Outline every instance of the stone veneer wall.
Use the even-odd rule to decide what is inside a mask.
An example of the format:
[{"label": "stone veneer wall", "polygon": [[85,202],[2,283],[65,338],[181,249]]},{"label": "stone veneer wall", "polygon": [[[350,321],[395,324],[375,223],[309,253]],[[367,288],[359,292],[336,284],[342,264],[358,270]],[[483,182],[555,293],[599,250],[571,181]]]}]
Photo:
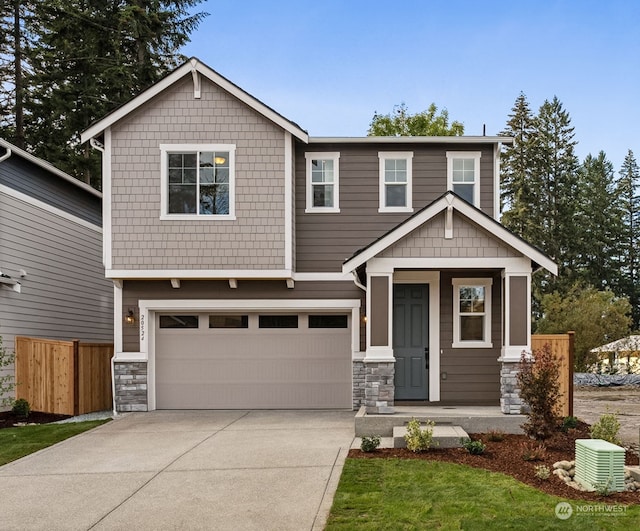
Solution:
[{"label": "stone veneer wall", "polygon": [[116,411],[124,412],[141,411],[148,411],[147,394],[148,385],[147,374],[147,362],[114,362],[114,369],[115,391],[115,403]]},{"label": "stone veneer wall", "polygon": [[512,363],[504,362],[503,361],[500,374],[500,386],[501,396],[500,401],[502,414],[521,414],[524,405],[520,395],[520,390],[518,386],[517,377],[519,370],[519,362]]},{"label": "stone veneer wall", "polygon": [[361,406],[365,405],[365,372],[366,374],[365,363],[361,360],[355,360],[353,363],[353,387],[352,391],[353,397],[353,409],[357,411]]},{"label": "stone veneer wall", "polygon": [[365,404],[367,413],[380,414],[391,414],[395,412],[394,407],[394,396],[395,392],[394,381],[394,374],[395,366],[394,362],[364,362],[365,368]]}]

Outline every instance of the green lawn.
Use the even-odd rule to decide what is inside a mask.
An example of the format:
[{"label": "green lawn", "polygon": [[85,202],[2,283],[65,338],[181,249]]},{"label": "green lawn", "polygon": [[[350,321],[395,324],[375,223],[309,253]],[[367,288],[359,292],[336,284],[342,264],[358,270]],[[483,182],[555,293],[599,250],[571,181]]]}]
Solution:
[{"label": "green lawn", "polygon": [[99,420],[97,421],[76,422],[61,424],[48,424],[10,428],[0,430],[0,466],[30,454],[105,423],[108,420]]},{"label": "green lawn", "polygon": [[[520,530],[569,529],[589,530],[610,529],[638,529],[640,525],[640,505],[630,506],[622,516],[586,516],[584,505],[603,506],[600,502],[565,500],[545,494],[508,476],[457,464],[418,460],[386,459],[347,459],[336,494],[326,530],[375,530],[454,529],[477,530],[510,529]],[[562,501],[570,502],[574,513],[568,520],[562,521],[555,517],[556,504]],[[558,480],[553,476],[549,481]]]}]

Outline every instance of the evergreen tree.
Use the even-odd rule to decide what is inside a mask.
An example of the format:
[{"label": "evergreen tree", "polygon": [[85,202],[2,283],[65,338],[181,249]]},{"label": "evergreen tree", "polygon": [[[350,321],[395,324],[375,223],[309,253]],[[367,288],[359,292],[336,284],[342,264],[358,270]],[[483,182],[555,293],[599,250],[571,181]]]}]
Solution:
[{"label": "evergreen tree", "polygon": [[587,156],[579,170],[576,223],[580,231],[576,235],[578,246],[576,268],[576,275],[582,282],[592,286],[599,290],[611,289],[618,295],[622,295],[620,288],[620,271],[618,266],[619,246],[623,220],[617,197],[617,191],[612,163],[607,160],[605,153],[601,151],[597,157]]},{"label": "evergreen tree", "polygon": [[515,138],[513,144],[504,146],[501,156],[501,222],[508,228],[527,240],[530,238],[532,220],[529,216],[534,201],[530,184],[532,180],[531,150],[532,136],[534,132],[534,118],[525,95],[521,93],[516,100],[505,129],[499,134]]},{"label": "evergreen tree", "polygon": [[629,150],[621,167],[617,192],[622,218],[622,227],[620,241],[619,265],[621,278],[621,292],[627,295],[632,307],[632,313],[633,329],[640,330],[640,192],[640,169],[631,150]]}]

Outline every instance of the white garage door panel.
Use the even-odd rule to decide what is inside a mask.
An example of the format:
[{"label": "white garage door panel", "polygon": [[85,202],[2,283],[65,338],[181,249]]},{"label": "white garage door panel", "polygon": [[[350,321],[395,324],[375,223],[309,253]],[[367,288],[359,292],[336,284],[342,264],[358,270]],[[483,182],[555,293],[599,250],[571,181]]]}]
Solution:
[{"label": "white garage door panel", "polygon": [[351,329],[248,329],[226,330],[201,328],[184,330],[156,329],[156,406],[160,409],[236,409],[279,408],[350,408],[352,404],[351,377]]}]

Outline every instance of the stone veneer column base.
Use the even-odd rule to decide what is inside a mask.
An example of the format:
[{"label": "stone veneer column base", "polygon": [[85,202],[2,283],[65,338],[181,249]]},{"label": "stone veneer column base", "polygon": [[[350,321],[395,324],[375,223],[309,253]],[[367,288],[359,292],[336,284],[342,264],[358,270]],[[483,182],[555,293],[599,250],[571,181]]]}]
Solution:
[{"label": "stone veneer column base", "polygon": [[524,406],[522,399],[520,397],[520,390],[518,386],[517,377],[520,366],[520,362],[502,362],[500,377],[500,385],[501,397],[500,401],[502,414],[521,414]]},{"label": "stone veneer column base", "polygon": [[361,360],[353,360],[353,367],[352,389],[353,405],[353,410],[357,411],[361,406],[365,404],[365,363]]},{"label": "stone veneer column base", "polygon": [[365,360],[365,401],[366,413],[377,414],[391,414],[395,413],[394,403],[395,389],[394,384],[395,362],[369,362]]},{"label": "stone veneer column base", "polygon": [[148,388],[147,375],[147,362],[116,362],[114,364],[115,402],[116,411],[121,412],[148,411],[147,392]]}]

